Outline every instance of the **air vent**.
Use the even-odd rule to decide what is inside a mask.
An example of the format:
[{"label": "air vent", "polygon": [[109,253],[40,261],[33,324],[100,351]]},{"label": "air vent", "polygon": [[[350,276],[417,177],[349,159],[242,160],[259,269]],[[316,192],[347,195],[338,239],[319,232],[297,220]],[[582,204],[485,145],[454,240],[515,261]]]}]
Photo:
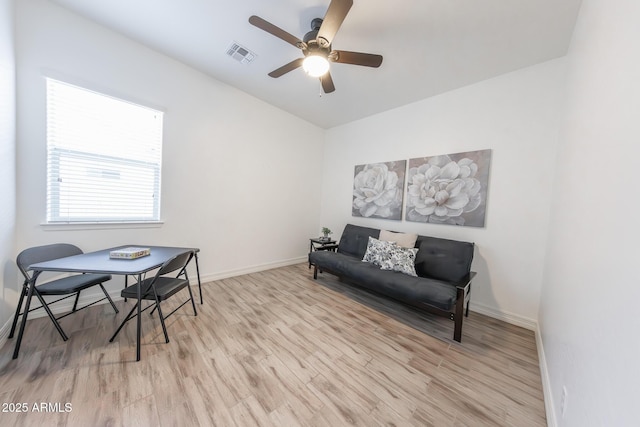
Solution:
[{"label": "air vent", "polygon": [[245,64],[247,64],[254,60],[257,56],[257,55],[248,49],[234,42],[227,51],[228,55],[239,62]]}]

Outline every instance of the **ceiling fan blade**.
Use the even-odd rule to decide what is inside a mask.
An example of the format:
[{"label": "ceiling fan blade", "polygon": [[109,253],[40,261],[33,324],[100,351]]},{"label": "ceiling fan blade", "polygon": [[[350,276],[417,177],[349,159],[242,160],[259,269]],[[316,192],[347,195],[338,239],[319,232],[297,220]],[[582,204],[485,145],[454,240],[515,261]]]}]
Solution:
[{"label": "ceiling fan blade", "polygon": [[320,77],[321,84],[324,92],[326,93],[330,93],[335,91],[335,88],[330,72],[327,72],[327,73]]},{"label": "ceiling fan blade", "polygon": [[268,74],[270,77],[277,78],[301,66],[303,61],[304,61],[304,58],[299,58],[273,71]]},{"label": "ceiling fan blade", "polygon": [[383,58],[381,55],[346,51],[336,50],[331,52],[329,59],[333,61],[333,62],[357,65],[373,67],[377,68],[381,65]]},{"label": "ceiling fan blade", "polygon": [[343,22],[353,4],[353,0],[332,0],[327,11],[317,35],[317,39],[323,38],[330,44]]},{"label": "ceiling fan blade", "polygon": [[289,43],[298,48],[302,47],[303,43],[300,39],[287,32],[265,20],[257,16],[253,15],[249,18],[249,23]]}]

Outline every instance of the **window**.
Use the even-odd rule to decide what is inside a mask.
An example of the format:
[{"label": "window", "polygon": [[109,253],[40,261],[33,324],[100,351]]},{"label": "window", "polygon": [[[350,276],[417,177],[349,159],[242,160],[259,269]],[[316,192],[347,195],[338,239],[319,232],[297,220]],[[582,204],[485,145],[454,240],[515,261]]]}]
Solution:
[{"label": "window", "polygon": [[163,113],[158,111],[51,79],[47,79],[47,223],[160,221],[160,189]]}]

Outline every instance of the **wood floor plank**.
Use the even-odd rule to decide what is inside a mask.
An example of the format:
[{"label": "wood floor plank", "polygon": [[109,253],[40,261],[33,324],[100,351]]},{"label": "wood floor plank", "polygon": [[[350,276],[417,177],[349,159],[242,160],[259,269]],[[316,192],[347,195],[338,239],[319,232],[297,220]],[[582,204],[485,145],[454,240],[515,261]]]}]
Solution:
[{"label": "wood floor plank", "polygon": [[160,423],[158,412],[158,407],[154,395],[150,395],[136,401],[129,405],[122,408],[122,415],[124,423],[128,426],[137,427],[146,427],[150,425],[159,425]]},{"label": "wood floor plank", "polygon": [[[298,419],[303,420],[308,420],[312,418],[314,413],[323,406],[322,402],[306,387],[306,383],[302,382],[276,355],[271,355],[266,358],[259,361],[259,364],[264,371],[271,372],[273,377],[278,381],[280,388],[285,396],[285,402]],[[283,407],[282,405],[273,410],[277,410]]]},{"label": "wood floor plank", "polygon": [[301,381],[306,384],[314,377],[319,373],[313,366],[305,360],[311,353],[298,345],[287,338],[287,333],[291,337],[292,331],[282,331],[288,327],[281,325],[273,325],[271,334],[266,336],[272,346],[273,354],[286,365],[289,370]]},{"label": "wood floor plank", "polygon": [[227,407],[235,406],[239,401],[247,397],[252,393],[249,385],[244,376],[244,373],[240,366],[233,362],[233,355],[224,352],[223,348],[217,348],[203,355],[209,368],[203,372],[200,376],[208,377],[206,381],[210,381],[222,397]]},{"label": "wood floor plank", "polygon": [[323,366],[322,373],[315,377],[310,383],[318,390],[328,393],[331,397],[330,401],[334,403],[338,399],[344,404],[348,403],[356,412],[368,414],[378,403],[379,399],[370,388],[360,386],[356,380],[354,371],[345,365],[340,365],[334,360],[329,360],[320,353],[317,353],[311,356],[317,366]]},{"label": "wood floor plank", "polygon": [[[324,373],[317,376],[307,385],[318,397],[339,421],[335,425],[351,425],[368,427],[375,424],[369,413],[375,405],[366,404],[367,399],[357,399],[360,403],[354,401],[355,395],[348,390],[345,390],[343,381],[327,373],[331,380],[325,378]],[[372,408],[366,409],[369,405]]]},{"label": "wood floor plank", "polygon": [[[134,302],[117,301],[121,313],[115,314],[109,305],[98,305],[63,319],[62,325],[70,339],[64,343],[48,318],[29,319],[19,359],[11,360],[15,339],[8,340],[0,352],[0,397],[5,402],[48,403],[71,404],[71,412],[11,414],[0,413],[0,426],[127,426],[131,425],[274,426],[519,426],[546,426],[541,380],[534,333],[473,312],[464,321],[462,344],[452,340],[453,323],[344,283],[323,272],[316,281],[306,263],[202,284],[204,304],[197,306],[197,317],[188,303],[166,321],[170,342],[166,342],[157,316],[142,315],[142,361],[135,362],[135,320],[126,325],[112,344],[107,341]],[[167,313],[189,294],[185,290],[162,304]]]},{"label": "wood floor plank", "polygon": [[272,423],[272,422],[264,408],[254,395],[251,395],[241,401],[233,407],[231,409],[232,416],[236,425],[241,426],[250,426],[279,427]]},{"label": "wood floor plank", "polygon": [[296,415],[294,410],[292,406],[288,404],[285,404],[270,413],[269,416],[272,422],[276,426],[299,427],[311,425],[303,419]]},{"label": "wood floor plank", "polygon": [[82,402],[78,399],[72,399],[73,404],[72,409],[69,413],[66,421],[68,426],[122,426],[128,424],[123,416],[121,404],[123,400],[120,391],[115,391],[102,396],[98,399],[86,399]]},{"label": "wood floor plank", "polygon": [[387,427],[412,427],[411,422],[403,417],[400,417],[396,410],[391,406],[387,404],[383,401],[382,401],[372,410],[371,415],[377,425]]},{"label": "wood floor plank", "polygon": [[[441,405],[437,402],[428,398],[430,400],[429,404],[425,404],[416,409],[410,421],[414,427],[449,427],[454,425],[455,417],[453,417],[449,407],[455,405]],[[454,411],[455,414],[455,409],[451,409]]]},{"label": "wood floor plank", "polygon": [[159,412],[160,426],[163,427],[174,427],[195,426],[199,425],[197,416],[190,402],[184,400],[176,406],[165,408],[159,408],[159,411],[165,409]]},{"label": "wood floor plank", "polygon": [[[345,356],[335,361],[336,368],[351,375],[350,383],[356,384],[358,388],[366,389],[376,396],[378,400],[376,406],[372,411],[380,412],[381,408],[380,402],[386,402],[387,406],[391,407],[396,419],[399,415],[402,419],[408,420],[417,408],[418,400],[396,383],[389,381],[389,376],[393,376],[398,369],[397,367],[389,366],[387,371],[389,375],[378,376],[372,375],[370,371],[365,367],[360,365],[347,356]],[[391,412],[384,410],[383,413],[390,414]]]},{"label": "wood floor plank", "polygon": [[208,426],[232,426],[236,425],[233,419],[230,409],[224,402],[219,390],[207,375],[189,377],[184,379],[186,392],[185,397],[192,414],[197,418],[197,425]]},{"label": "wood floor plank", "polygon": [[270,412],[274,410],[284,403],[284,394],[276,377],[270,372],[260,367],[254,357],[246,351],[235,355],[234,361],[242,371],[246,382],[249,386],[251,391],[251,396],[254,396],[262,406],[266,412]]}]

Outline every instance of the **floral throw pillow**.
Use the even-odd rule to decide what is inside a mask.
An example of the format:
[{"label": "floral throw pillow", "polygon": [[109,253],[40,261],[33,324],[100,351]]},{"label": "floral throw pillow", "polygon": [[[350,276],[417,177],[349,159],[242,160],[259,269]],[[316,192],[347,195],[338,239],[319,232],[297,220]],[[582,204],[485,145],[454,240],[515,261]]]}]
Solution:
[{"label": "floral throw pillow", "polygon": [[394,242],[382,241],[372,237],[369,237],[367,248],[362,260],[363,262],[367,262],[372,263],[375,265],[380,266],[390,258],[391,254],[391,249],[397,247],[397,244]]},{"label": "floral throw pillow", "polygon": [[411,276],[418,277],[415,268],[415,258],[419,248],[407,248],[396,246],[389,249],[389,257],[379,266],[383,270],[388,270],[397,271]]}]

